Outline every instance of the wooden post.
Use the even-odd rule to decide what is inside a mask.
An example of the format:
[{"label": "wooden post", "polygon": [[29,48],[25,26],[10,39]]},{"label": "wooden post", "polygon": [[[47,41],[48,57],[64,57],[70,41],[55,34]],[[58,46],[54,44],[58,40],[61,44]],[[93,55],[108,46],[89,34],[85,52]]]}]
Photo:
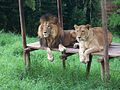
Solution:
[{"label": "wooden post", "polygon": [[104,59],[103,61],[101,60],[100,64],[101,62],[101,79],[104,80],[105,76],[105,70],[104,63]]},{"label": "wooden post", "polygon": [[29,68],[30,64],[30,51],[25,49],[26,47],[27,49],[26,40],[26,34],[25,30],[26,32],[25,23],[24,11],[23,4],[23,0],[19,0],[19,8],[20,20],[21,30],[22,40],[24,52],[23,53],[25,66],[25,68],[26,72]]},{"label": "wooden post", "polygon": [[24,11],[23,4],[23,0],[19,0],[19,8],[20,20],[21,30],[22,40],[24,50],[26,47],[26,34],[25,29],[26,31],[25,24],[24,12],[23,9]]},{"label": "wooden post", "polygon": [[62,4],[61,0],[57,0],[58,13],[58,17],[60,25],[61,25],[63,31],[63,22],[62,9]]},{"label": "wooden post", "polygon": [[86,74],[86,78],[88,78],[90,71],[92,59],[92,55],[90,53],[89,58],[90,61],[87,63]]},{"label": "wooden post", "polygon": [[104,32],[104,39],[105,37],[104,44],[104,61],[105,75],[105,79],[109,79],[110,76],[109,71],[109,67],[108,54],[108,33],[107,29],[108,31],[107,26],[107,18],[106,5],[106,0],[101,0],[101,4],[102,18],[102,25]]}]

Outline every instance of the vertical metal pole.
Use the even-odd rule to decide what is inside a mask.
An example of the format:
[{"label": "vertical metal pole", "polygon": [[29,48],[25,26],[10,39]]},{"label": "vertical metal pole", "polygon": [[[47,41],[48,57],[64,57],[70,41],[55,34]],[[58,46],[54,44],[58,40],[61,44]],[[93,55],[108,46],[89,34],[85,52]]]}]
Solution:
[{"label": "vertical metal pole", "polygon": [[21,29],[22,39],[23,47],[25,50],[26,46],[26,34],[25,29],[26,31],[25,24],[24,12],[23,8],[24,10],[23,5],[23,0],[19,0],[19,8],[20,20]]},{"label": "vertical metal pole", "polygon": [[57,0],[57,4],[58,12],[58,16],[59,22],[63,30],[63,22],[62,9],[62,5],[61,0]]},{"label": "vertical metal pole", "polygon": [[109,67],[108,54],[108,33],[107,29],[108,31],[107,26],[107,18],[106,5],[106,0],[101,0],[101,4],[102,16],[102,25],[104,32],[104,39],[105,37],[104,44],[104,63],[105,67],[104,65],[105,69],[105,79],[109,79],[110,76],[109,71]]}]

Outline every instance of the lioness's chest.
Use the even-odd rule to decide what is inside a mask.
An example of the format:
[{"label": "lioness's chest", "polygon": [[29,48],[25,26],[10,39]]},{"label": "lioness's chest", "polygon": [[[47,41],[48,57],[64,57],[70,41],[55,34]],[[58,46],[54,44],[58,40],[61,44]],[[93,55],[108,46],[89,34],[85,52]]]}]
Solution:
[{"label": "lioness's chest", "polygon": [[85,41],[84,44],[84,46],[86,49],[90,48],[90,43]]}]

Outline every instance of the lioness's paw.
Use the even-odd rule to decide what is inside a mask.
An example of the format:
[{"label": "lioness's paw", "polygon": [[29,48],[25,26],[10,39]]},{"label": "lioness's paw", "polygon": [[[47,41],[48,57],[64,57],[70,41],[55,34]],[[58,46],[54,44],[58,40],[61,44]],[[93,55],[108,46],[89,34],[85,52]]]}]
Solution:
[{"label": "lioness's paw", "polygon": [[80,55],[80,61],[81,63],[85,63],[85,57],[82,53],[82,55]]},{"label": "lioness's paw", "polygon": [[86,64],[90,61],[85,60],[85,64]]},{"label": "lioness's paw", "polygon": [[62,46],[64,45],[59,44],[59,51],[62,52],[66,51],[66,47]]},{"label": "lioness's paw", "polygon": [[75,43],[73,46],[73,48],[78,48],[79,44],[80,43]]},{"label": "lioness's paw", "polygon": [[81,61],[82,59],[84,62],[86,58],[85,57],[82,53],[80,56]]},{"label": "lioness's paw", "polygon": [[89,62],[89,58],[86,58],[85,63],[87,64]]},{"label": "lioness's paw", "polygon": [[47,47],[47,56],[48,60],[53,61],[54,59],[52,52],[49,47],[48,49]]},{"label": "lioness's paw", "polygon": [[85,60],[81,60],[80,58],[80,62],[83,63],[84,61]]}]

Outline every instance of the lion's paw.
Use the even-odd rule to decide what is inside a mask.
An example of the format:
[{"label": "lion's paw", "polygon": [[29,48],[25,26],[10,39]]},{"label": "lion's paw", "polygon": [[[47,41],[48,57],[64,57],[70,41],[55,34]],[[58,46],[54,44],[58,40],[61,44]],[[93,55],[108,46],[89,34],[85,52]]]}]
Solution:
[{"label": "lion's paw", "polygon": [[62,52],[66,51],[66,47],[65,47],[61,44],[59,44],[59,51]]},{"label": "lion's paw", "polygon": [[54,59],[52,52],[49,47],[48,49],[47,47],[47,56],[48,60],[53,61]]}]

